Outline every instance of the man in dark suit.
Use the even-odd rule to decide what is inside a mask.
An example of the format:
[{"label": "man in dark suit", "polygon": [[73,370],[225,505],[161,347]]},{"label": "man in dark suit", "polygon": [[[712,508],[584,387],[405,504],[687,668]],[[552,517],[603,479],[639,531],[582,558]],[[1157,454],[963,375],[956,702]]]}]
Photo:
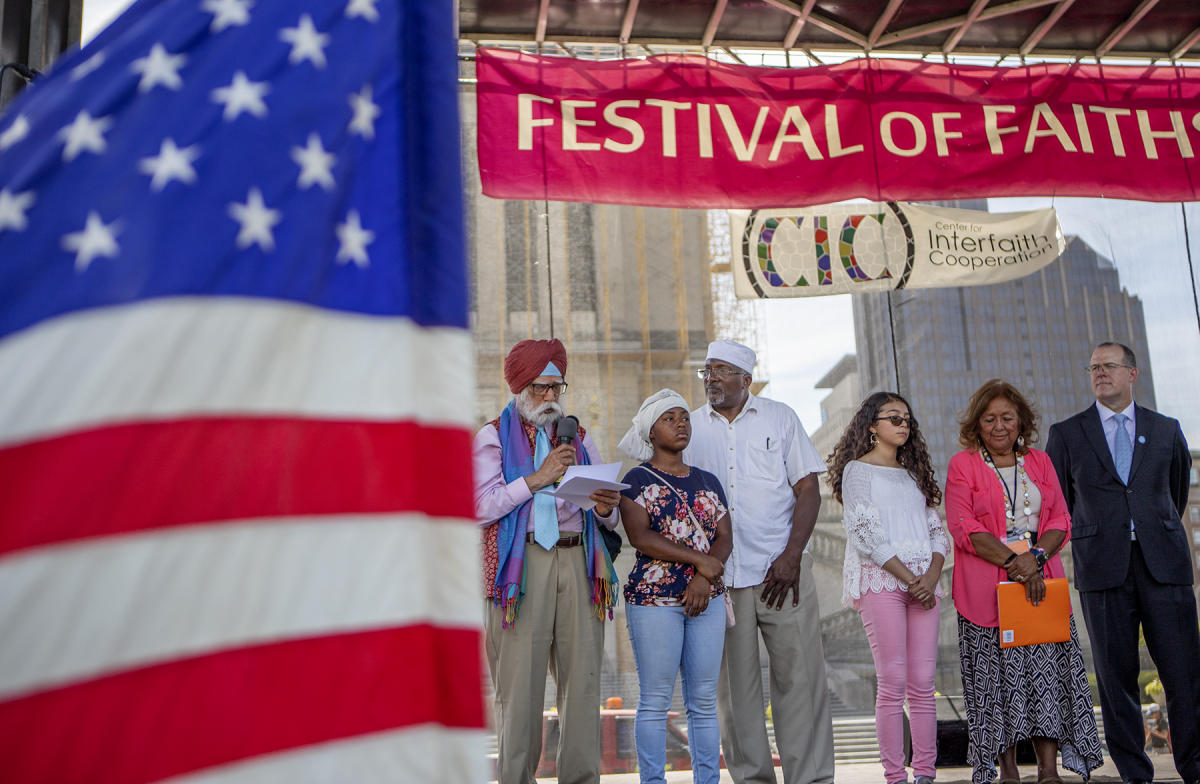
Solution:
[{"label": "man in dark suit", "polygon": [[1097,405],[1052,426],[1046,444],[1072,515],[1071,546],[1076,584],[1092,645],[1108,749],[1125,782],[1152,781],[1154,769],[1143,748],[1145,740],[1139,702],[1139,623],[1165,689],[1176,767],[1185,782],[1200,782],[1200,640],[1188,541],[1181,519],[1187,500],[1190,455],[1178,421],[1133,403],[1132,385],[1138,374],[1134,353],[1122,344],[1102,343],[1093,351],[1088,369]]}]

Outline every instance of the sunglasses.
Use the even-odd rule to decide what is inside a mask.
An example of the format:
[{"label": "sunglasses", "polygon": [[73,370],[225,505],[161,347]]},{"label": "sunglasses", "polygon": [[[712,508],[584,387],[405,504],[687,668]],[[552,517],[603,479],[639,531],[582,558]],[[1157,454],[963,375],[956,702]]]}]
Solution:
[{"label": "sunglasses", "polygon": [[914,421],[911,417],[906,417],[898,415],[878,416],[875,421],[888,420],[894,427],[907,426],[911,427]]}]

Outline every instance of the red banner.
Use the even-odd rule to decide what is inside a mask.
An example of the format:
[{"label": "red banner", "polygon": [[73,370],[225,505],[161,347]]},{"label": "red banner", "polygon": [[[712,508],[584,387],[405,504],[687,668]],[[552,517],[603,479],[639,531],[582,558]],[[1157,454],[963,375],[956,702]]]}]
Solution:
[{"label": "red banner", "polygon": [[478,155],[484,194],[495,197],[700,208],[810,205],[860,197],[881,201],[1041,195],[1099,196],[1156,201],[1197,200],[1200,180],[1200,68],[1046,64],[1009,68],[951,65],[914,61],[861,59],[834,66],[787,69],[722,64],[699,56],[660,56],[643,60],[597,61],[481,49],[477,53]]}]

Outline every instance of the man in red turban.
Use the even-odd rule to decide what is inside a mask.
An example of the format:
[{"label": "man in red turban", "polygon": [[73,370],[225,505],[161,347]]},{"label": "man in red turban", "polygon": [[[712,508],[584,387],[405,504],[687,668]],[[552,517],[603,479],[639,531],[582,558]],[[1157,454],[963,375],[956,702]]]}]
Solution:
[{"label": "man in red turban", "polygon": [[561,734],[557,762],[558,780],[566,784],[596,784],[599,780],[600,748],[599,688],[605,617],[611,618],[616,576],[598,527],[615,528],[620,495],[614,490],[595,491],[587,510],[549,494],[570,465],[603,462],[595,445],[581,427],[572,442],[556,445],[556,424],[564,414],[560,400],[566,389],[567,356],[561,340],[522,340],[505,356],[504,377],[514,395],[499,417],[481,428],[474,441],[477,515],[484,527],[487,659],[494,688],[498,751],[497,774],[501,784],[532,783],[540,760],[545,683],[548,668],[556,676]]},{"label": "man in red turban", "polygon": [[567,370],[567,359],[565,347],[559,339],[542,340],[528,339],[519,342],[511,349],[504,361],[504,375],[512,394],[517,395],[538,377],[544,375],[564,378]]}]

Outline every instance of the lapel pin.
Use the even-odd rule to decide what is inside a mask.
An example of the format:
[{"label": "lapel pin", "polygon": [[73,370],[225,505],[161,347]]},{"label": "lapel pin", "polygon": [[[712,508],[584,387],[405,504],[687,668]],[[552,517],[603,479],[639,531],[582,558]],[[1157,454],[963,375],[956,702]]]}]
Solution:
[{"label": "lapel pin", "polygon": [[1142,444],[1146,443],[1146,439],[1144,435],[1139,435],[1137,439],[1138,443]]}]

